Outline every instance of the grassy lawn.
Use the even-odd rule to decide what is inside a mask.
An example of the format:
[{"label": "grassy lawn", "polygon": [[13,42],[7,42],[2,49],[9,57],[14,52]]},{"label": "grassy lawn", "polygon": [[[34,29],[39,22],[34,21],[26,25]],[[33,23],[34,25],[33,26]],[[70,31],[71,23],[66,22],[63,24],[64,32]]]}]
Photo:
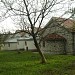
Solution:
[{"label": "grassy lawn", "polygon": [[14,52],[8,51],[10,52],[6,51],[8,52],[4,51],[1,51],[0,54],[0,75],[75,75],[75,56],[69,55],[55,55],[45,54],[46,60],[47,58],[47,63],[45,64],[40,64],[40,57],[38,53],[26,52],[22,52],[24,53],[18,54],[19,53],[12,51]]}]

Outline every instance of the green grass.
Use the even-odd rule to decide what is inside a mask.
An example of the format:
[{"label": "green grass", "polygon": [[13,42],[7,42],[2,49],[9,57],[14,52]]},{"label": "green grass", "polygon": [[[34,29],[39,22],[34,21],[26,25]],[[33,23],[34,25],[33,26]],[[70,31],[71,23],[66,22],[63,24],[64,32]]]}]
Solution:
[{"label": "green grass", "polygon": [[18,52],[12,51],[14,52],[8,51],[0,51],[0,75],[75,75],[75,56],[69,55],[55,55],[45,54],[46,60],[47,58],[47,63],[45,64],[40,64],[40,57],[38,53],[26,52],[24,52],[20,54],[16,53]]}]

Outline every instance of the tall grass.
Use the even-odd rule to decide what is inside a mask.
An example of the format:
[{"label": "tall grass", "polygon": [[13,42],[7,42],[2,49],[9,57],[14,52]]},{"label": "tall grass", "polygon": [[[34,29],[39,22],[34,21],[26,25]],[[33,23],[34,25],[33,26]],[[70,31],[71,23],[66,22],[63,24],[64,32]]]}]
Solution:
[{"label": "tall grass", "polygon": [[75,75],[75,56],[69,55],[55,55],[45,54],[46,60],[47,58],[47,63],[45,64],[40,64],[40,55],[37,53],[27,52],[23,52],[19,54],[17,52],[13,51],[1,51],[0,54],[0,75]]}]

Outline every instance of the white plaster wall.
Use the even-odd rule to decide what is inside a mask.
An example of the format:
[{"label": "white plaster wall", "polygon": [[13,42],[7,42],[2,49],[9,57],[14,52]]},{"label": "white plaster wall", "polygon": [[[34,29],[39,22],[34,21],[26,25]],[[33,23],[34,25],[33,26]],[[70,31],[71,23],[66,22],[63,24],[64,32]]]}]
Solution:
[{"label": "white plaster wall", "polygon": [[36,49],[35,44],[34,46],[34,41],[32,40],[26,40],[27,44],[27,46],[25,44],[25,40],[18,40],[19,44],[17,44],[17,48],[20,49],[25,49],[26,51],[26,47],[28,47],[28,50],[32,50]]},{"label": "white plaster wall", "polygon": [[8,44],[9,43],[6,43],[3,48],[3,50],[16,50],[17,48],[17,43],[10,43],[10,48]]},{"label": "white plaster wall", "polygon": [[36,48],[34,44],[33,40],[29,40],[31,41],[27,41],[27,45],[29,50],[37,49]]},{"label": "white plaster wall", "polygon": [[18,41],[17,45],[17,49],[24,49],[25,43],[24,41]]}]

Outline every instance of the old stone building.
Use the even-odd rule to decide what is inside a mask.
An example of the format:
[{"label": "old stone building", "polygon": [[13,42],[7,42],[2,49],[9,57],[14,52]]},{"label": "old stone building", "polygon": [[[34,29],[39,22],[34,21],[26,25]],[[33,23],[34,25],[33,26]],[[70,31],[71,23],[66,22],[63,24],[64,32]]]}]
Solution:
[{"label": "old stone building", "polygon": [[75,34],[73,26],[74,28],[74,20],[61,18],[54,17],[52,18],[51,19],[44,28],[41,33],[42,42],[41,45],[41,49],[43,52],[47,52],[51,54],[74,54],[75,52],[74,53],[75,49]]}]

